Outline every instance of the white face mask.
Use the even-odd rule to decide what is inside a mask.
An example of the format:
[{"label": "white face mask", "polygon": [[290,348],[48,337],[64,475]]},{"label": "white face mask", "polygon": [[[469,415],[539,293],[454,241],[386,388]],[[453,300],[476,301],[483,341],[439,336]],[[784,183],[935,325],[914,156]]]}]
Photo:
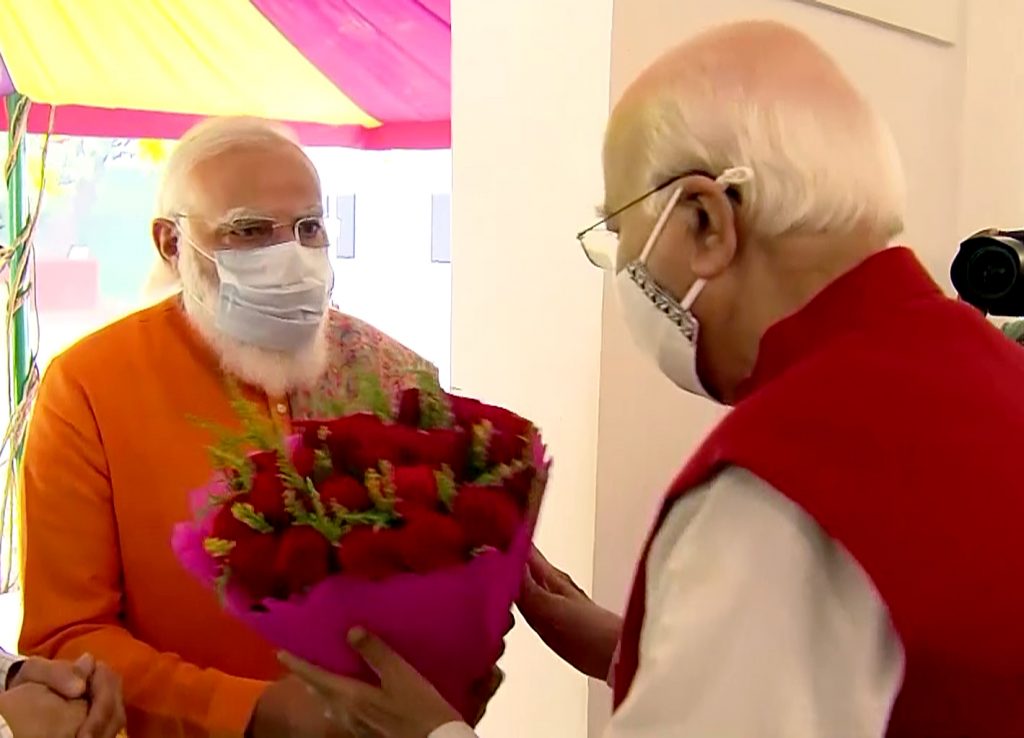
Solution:
[{"label": "white face mask", "polygon": [[239,341],[272,350],[290,352],[303,348],[314,339],[321,326],[333,286],[333,274],[326,248],[305,247],[295,240],[253,249],[221,249],[209,254],[199,248],[189,239],[189,243],[196,252],[215,263],[219,279],[218,300],[214,310],[217,330]]},{"label": "white face mask", "polygon": [[[615,277],[615,290],[626,321],[634,341],[645,354],[652,358],[665,376],[682,389],[702,397],[712,398],[697,373],[697,347],[699,324],[691,309],[706,285],[706,280],[698,279],[679,302],[653,279],[647,267],[647,260],[674,209],[683,194],[680,186],[673,193],[658,218],[638,259],[626,265]],[[751,178],[752,172],[747,166],[727,169],[715,182],[725,186],[744,183]]]}]

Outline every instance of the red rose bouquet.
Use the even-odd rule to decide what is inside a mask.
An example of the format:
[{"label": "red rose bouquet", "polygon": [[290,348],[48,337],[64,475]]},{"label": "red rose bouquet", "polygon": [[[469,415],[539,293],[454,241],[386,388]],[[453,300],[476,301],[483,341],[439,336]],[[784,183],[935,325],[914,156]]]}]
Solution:
[{"label": "red rose bouquet", "polygon": [[196,519],[176,525],[171,543],[185,569],[221,592],[226,609],[276,645],[335,673],[374,679],[345,638],[351,627],[362,626],[382,637],[424,675],[456,708],[468,713],[472,683],[488,674],[499,653],[512,604],[517,595],[549,466],[538,431],[529,421],[501,408],[446,393],[429,381],[392,399],[370,380],[362,404],[375,410],[295,423],[294,435],[283,439],[245,402],[235,402],[244,424],[242,434],[225,434],[211,450],[219,472],[208,486],[191,493]]}]

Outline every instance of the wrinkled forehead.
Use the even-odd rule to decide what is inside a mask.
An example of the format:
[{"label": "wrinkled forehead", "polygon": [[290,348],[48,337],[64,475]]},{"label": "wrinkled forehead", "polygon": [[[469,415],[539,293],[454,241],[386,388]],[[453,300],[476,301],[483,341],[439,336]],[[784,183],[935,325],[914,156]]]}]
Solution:
[{"label": "wrinkled forehead", "polygon": [[212,220],[228,220],[240,217],[267,217],[284,221],[320,212],[321,190],[318,176],[311,162],[297,146],[283,143],[237,146],[220,152],[196,165],[190,173],[189,199],[193,210]]}]

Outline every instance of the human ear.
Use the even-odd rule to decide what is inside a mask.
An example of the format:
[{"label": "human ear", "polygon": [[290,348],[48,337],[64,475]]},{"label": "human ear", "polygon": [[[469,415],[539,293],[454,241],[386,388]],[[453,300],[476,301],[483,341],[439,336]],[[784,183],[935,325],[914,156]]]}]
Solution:
[{"label": "human ear", "polygon": [[694,184],[687,198],[686,207],[693,210],[694,244],[690,258],[690,268],[698,278],[709,280],[721,274],[735,259],[737,248],[737,237],[734,204],[725,190],[718,183],[703,177]]},{"label": "human ear", "polygon": [[157,218],[152,222],[151,231],[152,239],[160,257],[165,263],[172,264],[177,256],[179,247],[179,236],[177,227],[172,221],[162,218]]}]

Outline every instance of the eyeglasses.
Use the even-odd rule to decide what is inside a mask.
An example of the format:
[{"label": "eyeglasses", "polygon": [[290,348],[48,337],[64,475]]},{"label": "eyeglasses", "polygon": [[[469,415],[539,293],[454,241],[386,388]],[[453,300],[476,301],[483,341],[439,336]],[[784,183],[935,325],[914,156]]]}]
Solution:
[{"label": "eyeglasses", "polygon": [[578,233],[576,237],[580,244],[586,257],[591,264],[603,270],[611,270],[615,268],[616,258],[619,242],[619,234],[607,227],[610,221],[624,212],[689,175],[697,172],[689,172],[675,176],[628,202],[589,227]]},{"label": "eyeglasses", "polygon": [[[290,222],[282,222],[269,217],[247,216],[233,219],[216,225],[214,235],[218,243],[225,248],[259,248],[278,242],[277,233],[286,228],[301,245],[312,248],[323,248],[328,246],[327,233],[322,216],[305,216]],[[177,218],[204,220],[210,222],[204,217],[178,213]]]},{"label": "eyeglasses", "polygon": [[[690,170],[672,177],[650,190],[635,198],[577,234],[577,238],[589,262],[595,266],[604,270],[613,270],[616,265],[616,259],[619,242],[619,233],[606,227],[610,221],[629,209],[687,177],[694,176],[715,177],[704,170]],[[731,186],[726,188],[726,194],[738,202],[739,192]]]}]

